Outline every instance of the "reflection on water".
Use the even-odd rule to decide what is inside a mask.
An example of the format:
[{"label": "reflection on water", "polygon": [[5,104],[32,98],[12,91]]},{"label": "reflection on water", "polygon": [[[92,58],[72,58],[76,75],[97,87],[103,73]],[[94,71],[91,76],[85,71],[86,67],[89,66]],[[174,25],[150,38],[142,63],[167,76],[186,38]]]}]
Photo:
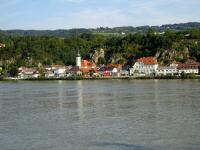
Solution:
[{"label": "reflection on water", "polygon": [[62,115],[62,113],[64,100],[64,86],[63,88],[64,84],[63,86],[63,81],[60,81],[59,79],[58,84],[58,93],[59,91],[58,95],[58,99],[59,97],[58,102],[60,107],[60,111]]},{"label": "reflection on water", "polygon": [[21,81],[15,82],[0,82],[0,145],[3,150],[19,149],[22,150],[30,149],[45,150],[60,150],[64,149],[103,150],[125,149],[142,150],[199,150],[200,144],[200,92],[199,88],[200,84],[198,80],[138,80],[134,81],[122,80],[106,80],[104,81],[61,81],[39,82],[25,82]]},{"label": "reflection on water", "polygon": [[77,91],[78,99],[77,98],[78,111],[79,119],[82,120],[84,119],[84,112],[83,108],[84,110],[83,106],[84,108],[83,103],[83,90],[82,81],[77,81],[76,83],[77,85],[77,89],[76,87]]}]

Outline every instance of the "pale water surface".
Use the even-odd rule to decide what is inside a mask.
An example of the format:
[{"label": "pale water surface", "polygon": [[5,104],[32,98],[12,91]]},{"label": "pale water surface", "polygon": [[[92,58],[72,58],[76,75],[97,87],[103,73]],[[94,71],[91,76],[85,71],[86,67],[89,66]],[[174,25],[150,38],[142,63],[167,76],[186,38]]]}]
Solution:
[{"label": "pale water surface", "polygon": [[200,150],[200,80],[103,80],[101,81],[34,81],[0,82],[0,149],[3,150]]}]

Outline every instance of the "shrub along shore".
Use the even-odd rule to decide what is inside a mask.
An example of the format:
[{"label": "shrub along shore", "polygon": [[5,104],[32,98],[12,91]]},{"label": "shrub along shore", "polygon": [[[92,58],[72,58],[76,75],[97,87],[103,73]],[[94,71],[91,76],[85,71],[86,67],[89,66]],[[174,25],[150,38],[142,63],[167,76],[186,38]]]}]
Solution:
[{"label": "shrub along shore", "polygon": [[177,76],[171,76],[173,75],[167,76],[158,76],[152,77],[154,76],[150,77],[149,76],[147,77],[130,77],[132,76],[126,77],[92,77],[76,76],[72,77],[58,78],[46,78],[42,77],[38,78],[20,79],[14,78],[6,78],[0,77],[0,81],[6,81],[15,80],[32,81],[43,81],[60,80],[110,80],[115,79],[132,80],[139,80],[137,79],[141,80],[154,79],[200,79],[200,75],[196,75],[190,74],[191,75]]}]

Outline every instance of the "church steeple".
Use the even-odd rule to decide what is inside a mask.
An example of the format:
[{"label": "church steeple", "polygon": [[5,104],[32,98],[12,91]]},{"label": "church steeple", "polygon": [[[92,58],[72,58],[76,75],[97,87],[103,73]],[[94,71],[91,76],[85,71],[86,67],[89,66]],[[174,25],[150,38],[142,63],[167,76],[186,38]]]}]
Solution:
[{"label": "church steeple", "polygon": [[76,59],[76,66],[80,68],[81,66],[81,56],[79,52],[80,51],[78,51]]}]

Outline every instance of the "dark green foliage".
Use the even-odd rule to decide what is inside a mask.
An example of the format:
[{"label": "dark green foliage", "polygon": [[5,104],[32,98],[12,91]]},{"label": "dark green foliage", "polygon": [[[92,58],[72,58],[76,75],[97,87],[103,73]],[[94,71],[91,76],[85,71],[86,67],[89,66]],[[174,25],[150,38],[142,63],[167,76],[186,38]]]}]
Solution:
[{"label": "dark green foliage", "polygon": [[13,77],[17,77],[18,73],[18,67],[11,65],[9,68],[8,72],[9,76]]},{"label": "dark green foliage", "polygon": [[[71,37],[75,35],[88,34],[99,34],[111,36],[109,35],[115,35],[122,36],[121,32],[122,33],[126,33],[126,34],[130,33],[132,34],[139,33],[146,34],[150,28],[157,32],[161,32],[165,31],[169,29],[176,31],[182,31],[195,28],[200,28],[200,23],[198,22],[190,22],[188,23],[174,24],[170,24],[159,26],[147,26],[131,27],[133,26],[118,27],[110,28],[106,27],[102,27],[95,29],[82,29],[84,28],[76,29],[72,29],[66,30],[62,29],[58,30],[9,30],[1,31],[0,29],[0,34],[3,33],[8,36],[45,36],[64,37]],[[195,35],[196,32],[194,30],[193,37],[197,37],[199,35]]]}]

